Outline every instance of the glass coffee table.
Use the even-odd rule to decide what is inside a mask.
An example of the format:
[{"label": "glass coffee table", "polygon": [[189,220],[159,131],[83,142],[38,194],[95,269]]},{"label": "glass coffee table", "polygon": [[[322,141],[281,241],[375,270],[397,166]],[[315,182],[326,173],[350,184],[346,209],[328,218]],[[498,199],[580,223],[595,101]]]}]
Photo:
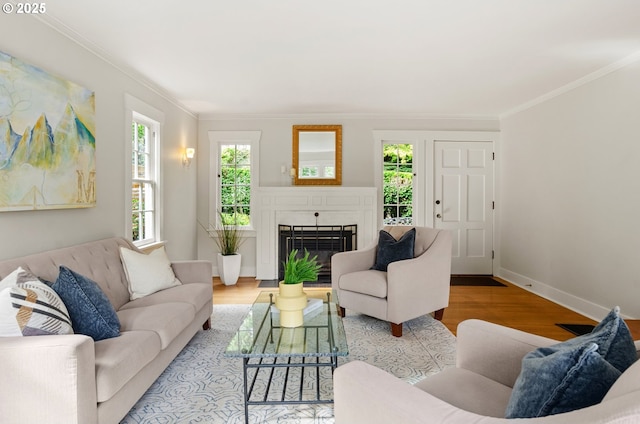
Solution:
[{"label": "glass coffee table", "polygon": [[278,312],[274,305],[277,291],[265,291],[260,293],[227,347],[224,356],[242,358],[243,362],[245,422],[248,423],[248,409],[250,405],[303,404],[333,403],[333,372],[338,365],[338,358],[348,356],[348,348],[342,320],[338,313],[338,306],[332,293],[321,291],[306,291],[308,299],[321,299],[313,310],[304,316],[304,323],[301,327],[291,328],[280,327]]}]

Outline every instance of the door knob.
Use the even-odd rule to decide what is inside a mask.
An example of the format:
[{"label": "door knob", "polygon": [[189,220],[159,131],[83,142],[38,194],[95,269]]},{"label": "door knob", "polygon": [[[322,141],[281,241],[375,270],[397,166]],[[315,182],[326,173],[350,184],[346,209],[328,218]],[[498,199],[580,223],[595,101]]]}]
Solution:
[{"label": "door knob", "polygon": [[435,202],[437,206],[438,205],[441,203],[440,200],[436,200]]},{"label": "door knob", "polygon": [[441,215],[441,214],[438,213],[436,216],[439,220],[442,216]]}]

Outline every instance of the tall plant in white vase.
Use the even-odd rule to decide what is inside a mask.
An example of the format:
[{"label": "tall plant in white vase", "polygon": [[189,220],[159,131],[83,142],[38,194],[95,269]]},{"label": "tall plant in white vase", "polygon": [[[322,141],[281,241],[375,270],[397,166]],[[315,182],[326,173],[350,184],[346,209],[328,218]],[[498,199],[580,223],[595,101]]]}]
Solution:
[{"label": "tall plant in white vase", "polygon": [[221,281],[226,285],[232,285],[236,284],[239,277],[241,264],[241,255],[238,250],[245,240],[243,230],[236,224],[237,220],[235,214],[231,215],[226,215],[219,211],[218,212],[219,223],[215,230],[214,239],[219,250],[217,257],[218,270]]}]

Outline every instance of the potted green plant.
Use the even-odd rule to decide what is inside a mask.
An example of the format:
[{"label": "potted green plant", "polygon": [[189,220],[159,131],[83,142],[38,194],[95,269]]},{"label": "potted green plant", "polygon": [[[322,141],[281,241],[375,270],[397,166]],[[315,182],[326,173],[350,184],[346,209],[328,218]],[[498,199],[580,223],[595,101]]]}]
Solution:
[{"label": "potted green plant", "polygon": [[279,283],[279,295],[276,299],[275,303],[280,312],[280,325],[283,327],[297,327],[302,325],[304,316],[303,311],[307,304],[307,297],[303,290],[303,281],[316,281],[321,266],[317,261],[317,255],[311,258],[309,253],[305,248],[305,253],[302,257],[298,257],[298,250],[295,249],[291,251],[287,260],[284,264],[284,280]]},{"label": "potted green plant", "polygon": [[217,257],[218,272],[221,280],[225,285],[232,285],[236,284],[240,274],[241,258],[239,251],[240,247],[245,240],[243,231],[237,224],[236,214],[224,214],[218,210],[219,223],[214,232],[214,239],[219,250]]},{"label": "potted green plant", "polygon": [[310,254],[305,248],[305,253],[302,257],[298,257],[298,250],[295,249],[291,251],[287,260],[284,264],[284,277],[283,284],[297,284],[302,283],[305,281],[317,281],[318,273],[321,268],[321,265],[317,263],[317,256],[309,258]]}]

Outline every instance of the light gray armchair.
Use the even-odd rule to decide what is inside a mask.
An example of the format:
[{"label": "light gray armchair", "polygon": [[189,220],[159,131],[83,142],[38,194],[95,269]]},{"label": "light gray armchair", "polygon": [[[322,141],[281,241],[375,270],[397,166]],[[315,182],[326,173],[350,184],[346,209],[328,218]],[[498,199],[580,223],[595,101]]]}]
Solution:
[{"label": "light gray armchair", "polygon": [[[331,265],[331,274],[332,288],[337,291],[342,315],[349,309],[383,320],[390,322],[392,334],[397,337],[402,336],[402,323],[434,311],[436,319],[442,319],[443,313],[449,302],[452,244],[451,232],[425,227],[416,227],[414,258],[390,263],[386,272],[370,269],[376,261],[377,241],[365,249],[338,253],[332,256]],[[384,227],[396,240],[400,238],[404,233],[414,227],[408,226]]]},{"label": "light gray armchair", "polygon": [[[557,343],[557,341],[480,320],[467,320],[459,324],[457,334],[457,365],[411,385],[380,369],[361,361],[350,362],[337,368],[334,375],[335,424],[383,424],[392,423],[415,424],[493,424],[512,422],[538,424],[567,424],[602,423],[628,424],[640,422],[640,361],[637,361],[620,376],[600,403],[583,409],[537,418],[508,420],[504,418],[514,384],[521,371],[522,358],[530,351]],[[636,342],[636,351],[640,343]]]}]

